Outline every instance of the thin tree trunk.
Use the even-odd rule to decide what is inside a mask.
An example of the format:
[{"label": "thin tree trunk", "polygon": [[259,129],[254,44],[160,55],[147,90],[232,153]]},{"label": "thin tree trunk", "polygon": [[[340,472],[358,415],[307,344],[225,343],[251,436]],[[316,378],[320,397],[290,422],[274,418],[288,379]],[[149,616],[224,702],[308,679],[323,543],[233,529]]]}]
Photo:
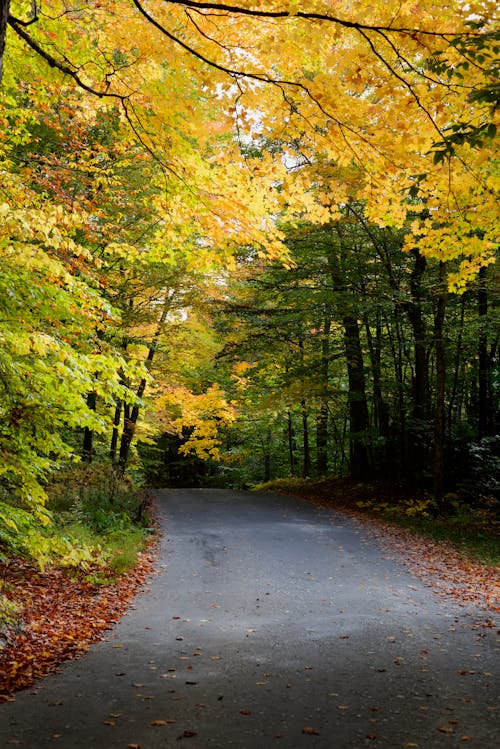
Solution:
[{"label": "thin tree trunk", "polygon": [[[119,452],[118,467],[120,473],[124,472],[127,464],[132,443],[140,411],[140,403],[145,391],[147,383],[147,378],[142,378],[136,392],[136,399],[134,404],[131,409],[128,404],[124,404],[124,420]],[[167,296],[151,343],[148,352],[146,360],[146,367],[149,369],[156,353],[159,338],[163,330],[170,306],[170,298]]]},{"label": "thin tree trunk", "polygon": [[328,406],[327,402],[322,402],[316,418],[316,471],[319,476],[325,476],[328,472],[328,412]]},{"label": "thin tree trunk", "polygon": [[309,439],[308,414],[307,404],[305,399],[301,399],[302,422],[303,434],[303,477],[307,477],[311,475],[311,463]]},{"label": "thin tree trunk", "polygon": [[351,477],[357,480],[366,480],[370,475],[370,463],[368,450],[366,442],[369,425],[369,418],[365,386],[365,379],[359,327],[357,317],[353,315],[343,315],[345,352],[347,363],[349,390],[348,396],[350,428],[350,469]]},{"label": "thin tree trunk", "polygon": [[[94,431],[85,426],[82,451],[82,460],[87,463],[91,463],[93,455],[93,445]],[[97,401],[97,395],[95,391],[93,391],[87,394],[87,405],[90,410],[96,411]]]},{"label": "thin tree trunk", "polygon": [[486,327],[486,318],[488,311],[488,300],[487,291],[485,283],[485,268],[481,268],[479,275],[478,306],[478,311],[480,327],[478,345],[478,363],[479,367],[478,378],[478,434],[480,438],[487,436],[490,432],[490,425],[492,409],[489,396],[489,366],[488,345]]},{"label": "thin tree trunk", "polygon": [[427,334],[422,305],[422,282],[427,266],[426,258],[420,254],[419,250],[415,248],[412,252],[415,261],[410,280],[411,301],[404,306],[412,330],[414,353],[414,373],[412,385],[412,430],[409,436],[409,472],[417,477],[422,475],[429,456],[426,437],[428,430],[428,385],[429,379],[427,345]]},{"label": "thin tree trunk", "polygon": [[287,430],[288,446],[289,458],[290,472],[293,477],[296,472],[295,445],[295,440],[293,426],[292,416],[290,410],[287,413]]},{"label": "thin tree trunk", "polygon": [[439,501],[443,495],[444,489],[444,464],[445,442],[445,396],[446,374],[444,327],[447,299],[447,280],[445,263],[441,261],[439,267],[439,286],[434,318],[434,331],[436,370],[435,388],[436,386],[435,404],[434,445],[433,472],[433,491],[435,499]]},{"label": "thin tree trunk", "polygon": [[321,342],[321,386],[323,391],[321,397],[321,402],[316,421],[316,471],[318,475],[326,475],[328,471],[328,398],[330,343],[331,319],[329,315],[326,315],[323,328],[323,334]]},{"label": "thin tree trunk", "polygon": [[267,482],[271,480],[271,474],[272,458],[271,454],[272,438],[272,432],[270,427],[267,433],[266,441],[262,440],[263,449],[264,457],[264,482]]},{"label": "thin tree trunk", "polygon": [[0,84],[2,83],[3,73],[3,63],[6,41],[7,26],[10,8],[10,0],[0,0]]},{"label": "thin tree trunk", "polygon": [[[367,440],[369,425],[369,417],[365,385],[365,376],[358,318],[358,310],[357,303],[346,283],[346,277],[331,246],[328,261],[333,287],[337,292],[343,292],[344,299],[341,304],[341,311],[344,334],[344,347],[347,366],[349,389],[348,397],[350,428],[350,469],[351,477],[358,480],[364,480],[369,478],[371,471]],[[346,252],[345,245],[340,225],[335,226],[342,251]]]},{"label": "thin tree trunk", "polygon": [[460,409],[461,399],[458,399],[457,405],[457,395],[459,388],[459,381],[461,384],[461,390],[464,386],[463,383],[465,379],[464,372],[460,376],[460,371],[462,367],[463,341],[463,337],[465,317],[466,296],[462,295],[460,302],[460,319],[458,332],[458,336],[455,348],[454,368],[453,383],[451,393],[449,398],[448,413],[448,431],[451,433],[454,421],[454,412],[460,414]]},{"label": "thin tree trunk", "polygon": [[113,423],[113,427],[111,440],[110,447],[110,458],[113,464],[115,463],[119,437],[119,429],[121,420],[122,406],[122,402],[119,398],[116,403]]}]

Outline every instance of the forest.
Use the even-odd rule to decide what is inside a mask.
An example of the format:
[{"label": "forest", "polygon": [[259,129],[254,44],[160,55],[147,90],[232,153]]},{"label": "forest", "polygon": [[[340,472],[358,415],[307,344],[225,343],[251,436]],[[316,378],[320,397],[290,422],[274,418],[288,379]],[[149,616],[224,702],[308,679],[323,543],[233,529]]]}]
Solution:
[{"label": "forest", "polygon": [[489,524],[498,505],[500,481],[500,376],[498,270],[498,110],[500,101],[498,7],[492,0],[444,3],[428,0],[352,3],[347,0],[239,0],[234,4],[183,0],[43,1],[0,0],[0,180],[0,560],[25,555],[44,568],[54,562],[83,569],[94,578],[129,568],[150,529],[142,491],[151,484],[249,487],[274,480],[346,478],[356,484],[384,481],[419,497],[416,513],[486,512]]}]

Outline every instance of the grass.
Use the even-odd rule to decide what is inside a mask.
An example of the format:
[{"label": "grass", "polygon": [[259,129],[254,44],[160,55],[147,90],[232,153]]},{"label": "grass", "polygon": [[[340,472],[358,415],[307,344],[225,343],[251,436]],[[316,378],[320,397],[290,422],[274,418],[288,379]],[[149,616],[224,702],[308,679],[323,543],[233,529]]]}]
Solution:
[{"label": "grass", "polygon": [[149,518],[145,515],[140,496],[128,480],[123,480],[116,476],[110,465],[73,466],[55,477],[48,489],[49,500],[47,506],[52,522],[47,525],[40,524],[36,518],[25,513],[26,521],[22,527],[14,525],[5,529],[0,540],[6,560],[10,556],[22,556],[34,562],[43,570],[50,566],[59,566],[73,569],[76,575],[80,572],[94,575],[104,582],[110,582],[135,566],[138,555],[145,547],[146,540],[150,533]]}]

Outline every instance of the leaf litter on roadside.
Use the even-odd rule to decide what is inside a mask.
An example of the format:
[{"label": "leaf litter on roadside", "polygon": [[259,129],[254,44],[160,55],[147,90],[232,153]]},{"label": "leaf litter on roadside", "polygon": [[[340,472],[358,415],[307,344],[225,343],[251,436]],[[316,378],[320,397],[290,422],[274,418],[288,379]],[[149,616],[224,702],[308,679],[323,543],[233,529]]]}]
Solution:
[{"label": "leaf litter on roadside", "polygon": [[[0,702],[11,700],[13,692],[30,686],[37,679],[57,669],[58,665],[65,660],[80,656],[110,628],[123,615],[137,591],[146,581],[153,568],[153,553],[151,549],[139,554],[137,566],[125,574],[116,582],[105,585],[96,585],[84,579],[73,577],[61,568],[47,568],[43,573],[27,561],[19,558],[11,559],[2,573],[6,582],[14,587],[22,586],[24,610],[21,627],[7,631],[7,644],[0,652]],[[118,643],[111,647],[119,651],[123,646]]]}]

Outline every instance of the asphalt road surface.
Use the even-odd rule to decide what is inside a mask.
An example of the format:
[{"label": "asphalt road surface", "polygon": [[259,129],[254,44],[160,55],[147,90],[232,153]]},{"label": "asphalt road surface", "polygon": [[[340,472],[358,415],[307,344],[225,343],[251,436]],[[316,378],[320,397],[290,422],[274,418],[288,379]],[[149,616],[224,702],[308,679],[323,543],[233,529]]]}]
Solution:
[{"label": "asphalt road surface", "polygon": [[157,492],[164,534],[158,570],[126,616],[84,658],[64,664],[60,672],[39,682],[35,688],[17,694],[16,702],[0,705],[0,746],[34,749],[144,749],[234,747],[241,749],[294,748],[333,749],[393,747],[497,749],[500,745],[500,721],[497,632],[473,627],[480,613],[437,596],[405,570],[388,550],[351,519],[292,497],[214,490],[190,489]]}]

